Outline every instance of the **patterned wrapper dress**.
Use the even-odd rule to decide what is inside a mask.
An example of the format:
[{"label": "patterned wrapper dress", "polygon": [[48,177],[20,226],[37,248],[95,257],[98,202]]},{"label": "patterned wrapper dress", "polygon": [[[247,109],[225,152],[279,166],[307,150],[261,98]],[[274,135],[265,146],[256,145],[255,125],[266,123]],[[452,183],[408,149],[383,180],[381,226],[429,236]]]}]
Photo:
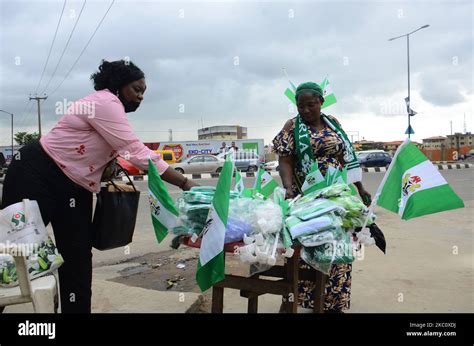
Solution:
[{"label": "patterned wrapper dress", "polygon": [[[318,161],[319,169],[324,176],[329,166],[342,169],[344,163],[343,158],[344,143],[336,133],[326,126],[323,130],[319,130],[315,128],[309,127],[310,137],[310,141],[313,151],[314,159]],[[325,311],[331,311],[340,312],[350,308],[350,297],[352,264],[333,264],[330,272],[328,281],[325,287],[325,298],[324,307]],[[289,131],[284,129],[278,133],[273,140],[274,152],[279,156],[292,156],[294,161],[294,166],[292,190],[295,196],[301,193],[300,189],[305,176],[300,167],[296,164],[297,160],[294,135],[295,119],[293,119],[293,125]],[[298,283],[298,304],[305,308],[313,308],[314,300],[314,292],[313,294],[314,282],[301,280]],[[301,260],[301,268],[311,268]]]}]

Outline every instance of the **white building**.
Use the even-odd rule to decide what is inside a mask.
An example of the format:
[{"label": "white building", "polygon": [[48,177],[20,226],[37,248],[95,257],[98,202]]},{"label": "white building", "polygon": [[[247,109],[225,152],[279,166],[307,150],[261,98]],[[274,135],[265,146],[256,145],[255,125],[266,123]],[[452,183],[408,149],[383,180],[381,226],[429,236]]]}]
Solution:
[{"label": "white building", "polygon": [[215,126],[198,129],[198,140],[217,140],[222,139],[226,140],[247,139],[247,127],[242,127],[238,125],[218,125],[220,126]]}]

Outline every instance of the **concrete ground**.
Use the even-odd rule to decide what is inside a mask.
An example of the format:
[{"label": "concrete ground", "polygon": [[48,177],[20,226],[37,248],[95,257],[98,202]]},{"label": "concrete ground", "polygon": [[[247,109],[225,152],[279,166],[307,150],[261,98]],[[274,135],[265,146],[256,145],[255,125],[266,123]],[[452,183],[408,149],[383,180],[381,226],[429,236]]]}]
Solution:
[{"label": "concrete ground", "polygon": [[[377,223],[384,233],[387,241],[387,253],[385,256],[376,246],[365,248],[363,259],[354,261],[352,282],[351,309],[347,312],[474,312],[474,293],[473,289],[474,271],[473,241],[474,189],[473,169],[440,171],[453,188],[465,202],[465,208],[426,216],[408,221],[399,220],[398,216],[376,207]],[[161,245],[157,244],[151,225],[146,194],[142,194],[134,241],[128,248],[100,252],[94,250],[93,312],[210,312],[210,291],[201,294],[194,279],[198,250],[189,248],[169,249],[170,235]],[[224,312],[246,312],[247,306],[246,299],[240,297],[237,290],[225,289]],[[268,313],[278,312],[281,296],[265,295],[259,298],[259,312]],[[374,193],[384,173],[364,173],[364,183],[369,192]],[[244,275],[249,268],[228,255],[226,271]],[[31,312],[31,303],[6,308],[6,312]],[[216,179],[199,181],[203,185],[215,185]],[[170,186],[171,195],[176,198],[181,192]],[[146,183],[138,182],[141,191],[146,191]],[[252,185],[253,179],[244,179],[247,186]]]}]

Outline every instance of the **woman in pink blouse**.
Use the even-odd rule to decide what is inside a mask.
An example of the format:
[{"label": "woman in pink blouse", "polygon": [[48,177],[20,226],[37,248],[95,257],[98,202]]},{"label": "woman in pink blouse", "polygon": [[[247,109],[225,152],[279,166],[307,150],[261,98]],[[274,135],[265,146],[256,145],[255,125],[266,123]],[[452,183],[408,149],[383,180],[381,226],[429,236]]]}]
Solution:
[{"label": "woman in pink blouse", "polygon": [[93,237],[91,224],[94,192],[99,192],[102,174],[109,162],[120,155],[142,170],[148,170],[148,158],[154,162],[163,180],[188,191],[195,184],[171,168],[159,155],[145,146],[134,133],[128,121],[126,113],[133,112],[139,107],[146,89],[144,74],[134,63],[121,60],[111,62],[103,61],[98,71],[91,76],[96,91],[74,103],[50,132],[37,141],[23,147],[10,166],[4,182],[2,209],[27,198],[38,202],[45,225],[51,222],[57,246],[65,261],[59,270],[61,305],[62,313],[89,313],[91,308],[92,258],[91,250]]}]

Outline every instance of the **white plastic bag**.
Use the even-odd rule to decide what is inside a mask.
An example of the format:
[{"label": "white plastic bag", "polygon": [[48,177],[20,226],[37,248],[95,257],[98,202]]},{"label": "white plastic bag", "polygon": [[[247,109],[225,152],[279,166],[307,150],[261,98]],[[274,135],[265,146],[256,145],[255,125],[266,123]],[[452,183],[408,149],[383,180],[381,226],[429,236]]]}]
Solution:
[{"label": "white plastic bag", "polygon": [[42,219],[39,207],[36,201],[25,199],[23,201],[9,206],[0,211],[0,286],[7,287],[18,285],[16,268],[12,255],[27,256],[28,272],[31,279],[33,279],[50,273],[57,269],[64,261],[53,242],[48,235],[46,228]]},{"label": "white plastic bag", "polygon": [[16,246],[26,255],[31,251],[33,246],[38,246],[41,242],[46,240],[48,236],[47,231],[42,219],[39,207],[36,201],[25,199],[23,201],[11,205],[0,211],[0,253],[6,247]]}]

